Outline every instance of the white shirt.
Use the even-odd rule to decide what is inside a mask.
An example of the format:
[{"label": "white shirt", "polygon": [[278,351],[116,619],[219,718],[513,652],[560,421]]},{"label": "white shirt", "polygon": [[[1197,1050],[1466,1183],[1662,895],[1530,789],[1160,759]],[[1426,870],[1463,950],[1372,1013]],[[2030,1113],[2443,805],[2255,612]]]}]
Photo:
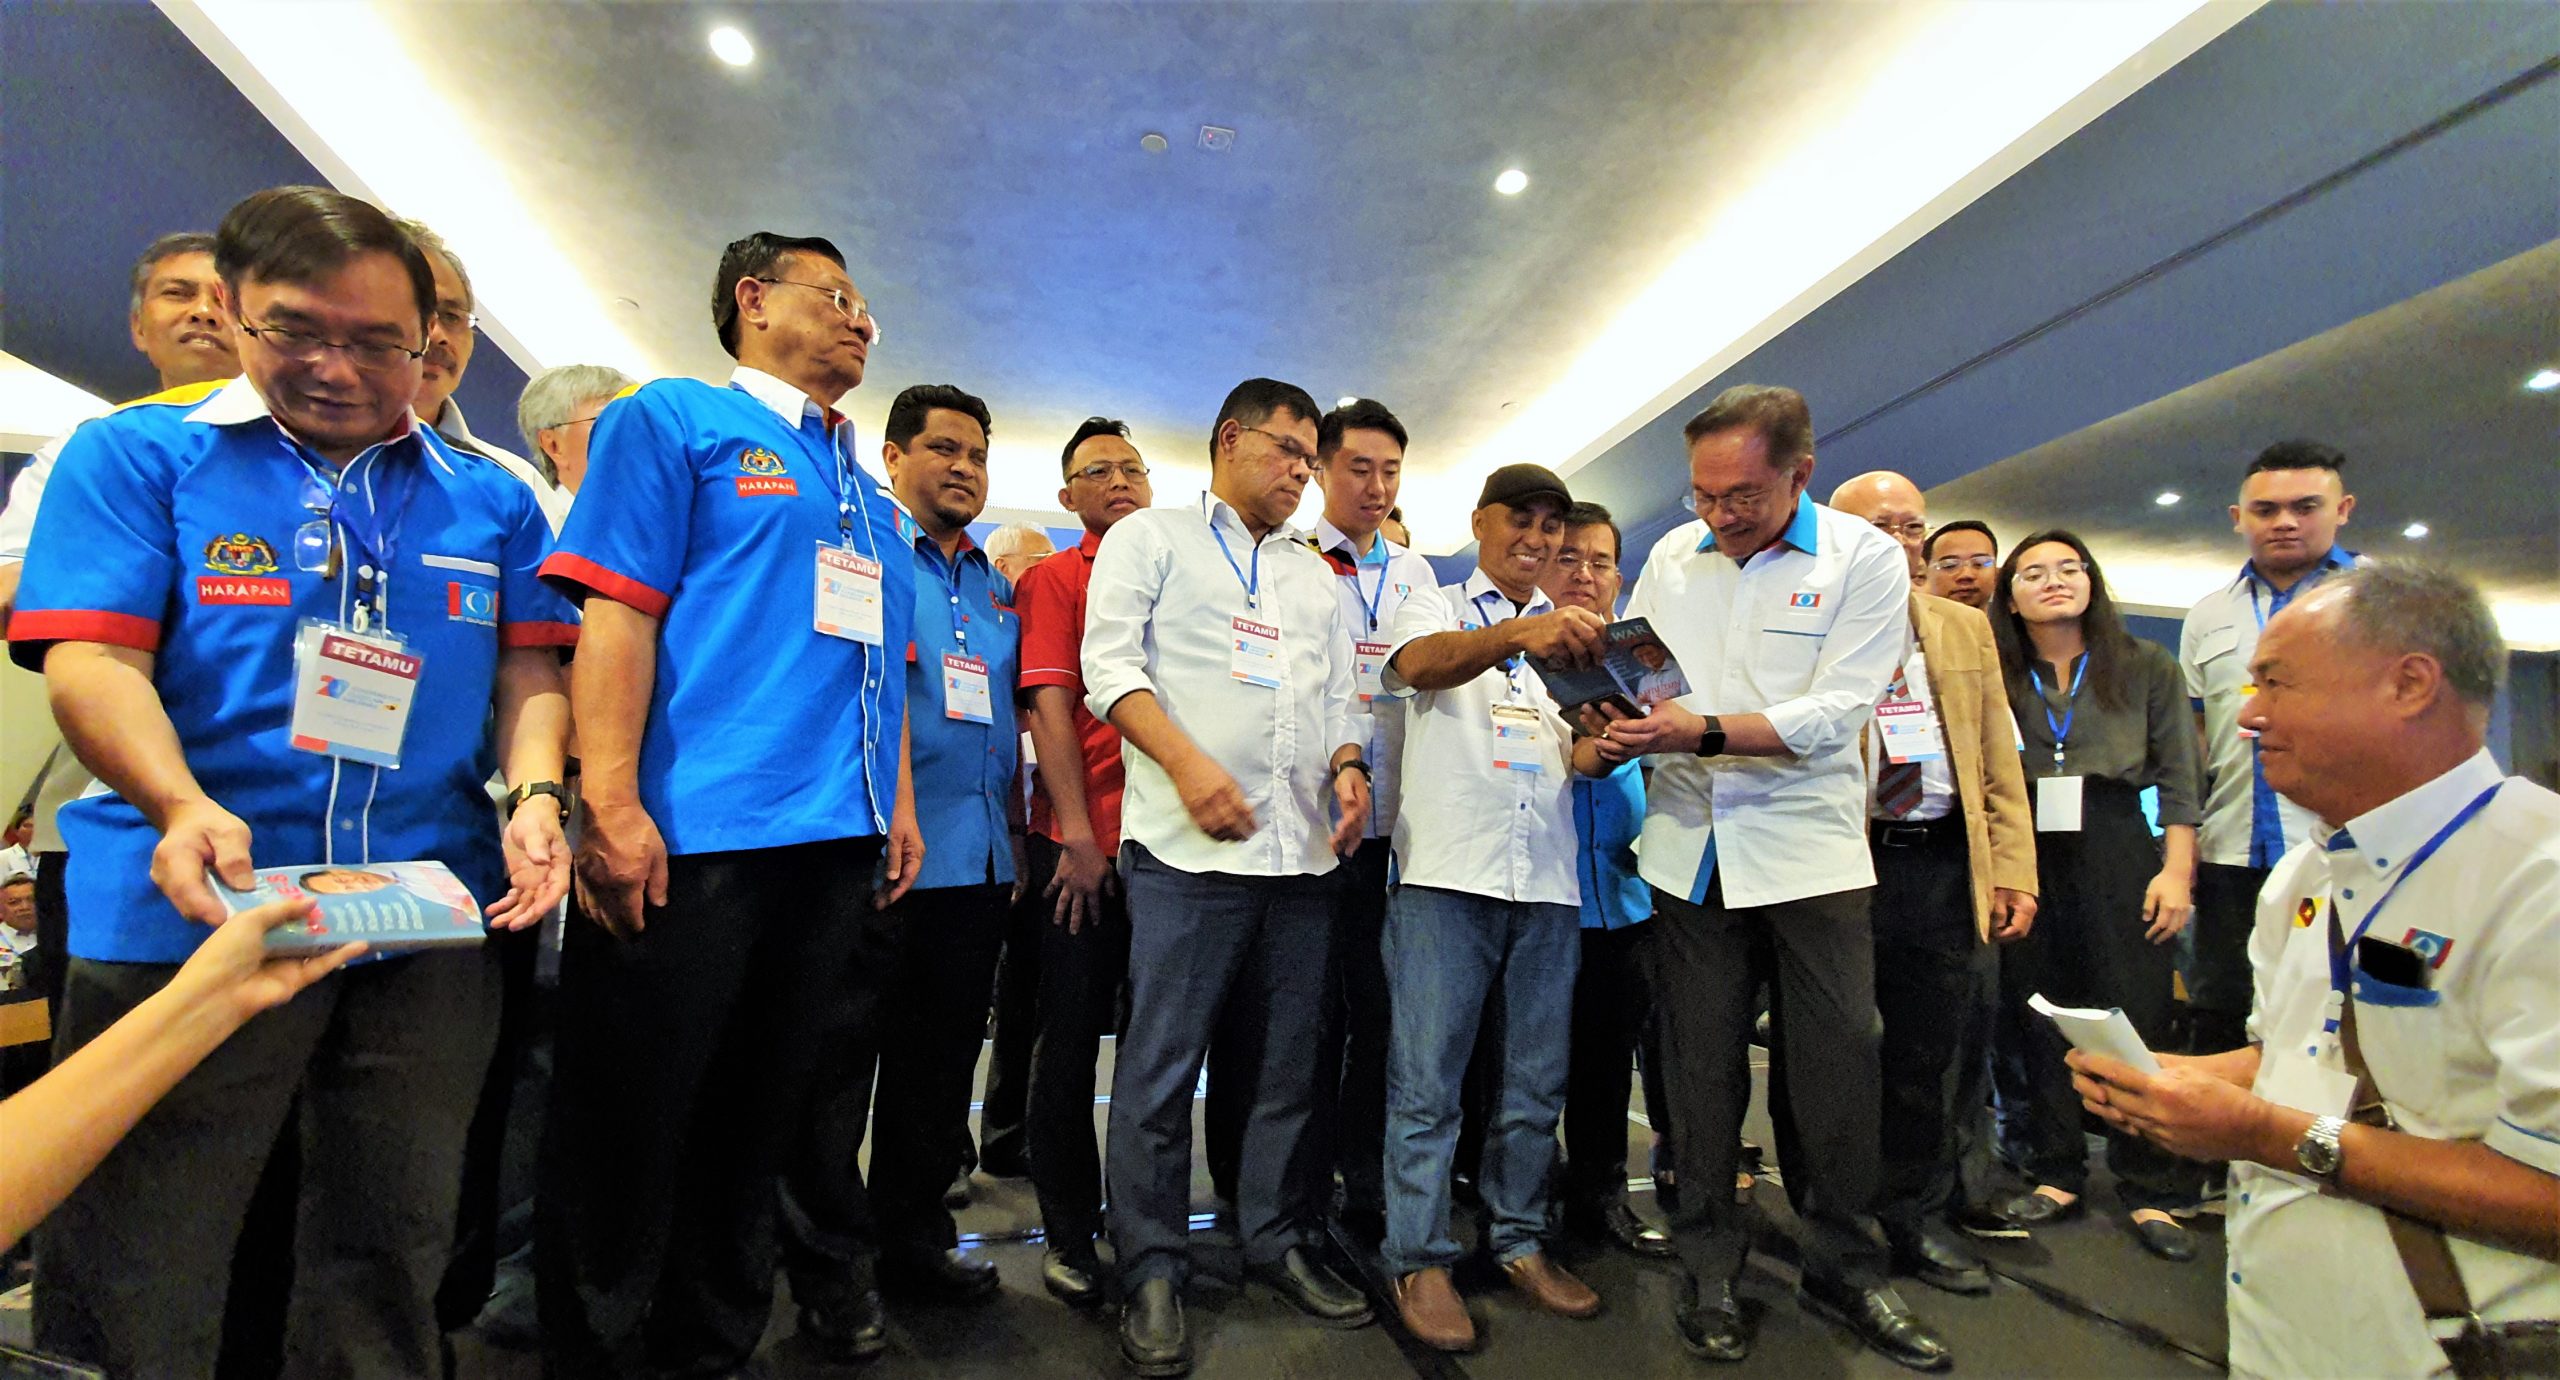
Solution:
[{"label": "white shirt", "polygon": [[1697,714],[1765,714],[1793,757],[1700,759],[1680,754],[1657,754],[1638,851],[1641,876],[1662,891],[1698,901],[1707,887],[1709,847],[1727,907],[1759,906],[1874,885],[1866,827],[1867,779],[1858,737],[1911,643],[1908,560],[1900,544],[1868,523],[1802,499],[1780,543],[1738,565],[1714,548],[1711,528],[1694,520],[1663,536],[1645,561],[1625,616],[1646,617],[1692,678],[1692,691],[1676,702]]},{"label": "white shirt", "polygon": [[[2246,566],[2232,583],[2207,595],[2191,607],[2182,624],[2179,660],[2191,701],[2204,714],[2206,791],[2198,838],[2202,862],[2243,867],[2251,865],[2255,802],[2258,789],[2254,740],[2240,735],[2238,717],[2254,684],[2250,669],[2265,617],[2273,617],[2276,599],[2299,597],[2334,569],[2351,568],[2358,558],[2335,547],[2327,558],[2280,597]],[[2270,791],[2282,828],[2282,851],[2326,833],[2311,812]]]},{"label": "white shirt", "polygon": [[[1123,835],[1183,871],[1268,876],[1328,873],[1334,868],[1329,760],[1342,747],[1366,741],[1351,712],[1353,679],[1349,640],[1339,626],[1336,581],[1329,566],[1285,523],[1255,543],[1234,509],[1211,493],[1191,506],[1136,511],[1113,525],[1099,546],[1089,587],[1081,661],[1089,711],[1108,723],[1110,708],[1129,693],[1150,690],[1173,723],[1236,780],[1259,826],[1245,841],[1214,841],[1194,823],[1165,771],[1133,743],[1124,741]],[[1278,629],[1277,688],[1253,685],[1231,675],[1238,618]],[[1257,595],[1246,589],[1258,571]]]},{"label": "white shirt", "polygon": [[[1367,557],[1356,557],[1350,538],[1327,520],[1320,519],[1315,530],[1316,549],[1354,565],[1352,573],[1336,573],[1340,618],[1356,657],[1373,656],[1383,665],[1397,613],[1409,597],[1437,586],[1436,574],[1422,557],[1376,533]],[[1397,815],[1405,719],[1401,705],[1387,699],[1364,699],[1356,683],[1352,709],[1366,732],[1364,757],[1373,768],[1370,819],[1363,838],[1392,838]]]},{"label": "white shirt", "polygon": [[1897,685],[1889,686],[1885,700],[1896,698],[1893,690],[1900,689],[1905,697],[1924,706],[1929,721],[1936,729],[1941,745],[1939,757],[1920,763],[1921,797],[1907,815],[1895,816],[1884,810],[1876,799],[1875,784],[1887,762],[1881,730],[1867,734],[1867,766],[1870,773],[1869,814],[1873,820],[1909,823],[1933,821],[1945,817],[1954,806],[1956,794],[1951,771],[1945,723],[1934,708],[1934,689],[1928,679],[1924,653],[1915,637],[1912,649],[1904,662]]},{"label": "white shirt", "polygon": [[[2560,1168],[2560,796],[2520,779],[2506,781],[2495,798],[2394,893],[2368,933],[2441,953],[2432,974],[2434,1006],[2393,1006],[2357,999],[2358,1044],[2400,1130],[2424,1137],[2474,1141],[2549,1174]],[[2446,1370],[2377,1208],[2318,1192],[2307,1178],[2246,1162],[2231,1166],[2228,1295],[2232,1372],[2268,1376],[2419,1376]],[[2441,777],[2347,823],[2346,838],[2298,845],[2280,860],[2261,895],[2250,949],[2258,994],[2250,1030],[2266,1047],[2257,1087],[2266,1096],[2278,1054],[2307,1054],[2319,1042],[2329,993],[2328,908],[2334,904],[2343,933],[2352,936],[2419,848],[2501,776],[2486,750]],[[2479,1314],[2488,1321],[2560,1317],[2560,1265],[2457,1236],[2450,1248]],[[2316,905],[2309,923],[2297,923],[2306,899]]]},{"label": "white shirt", "polygon": [[[1400,882],[1510,901],[1579,907],[1578,846],[1572,799],[1571,732],[1540,678],[1522,658],[1511,667],[1493,667],[1461,685],[1438,691],[1417,691],[1391,666],[1384,680],[1391,693],[1410,697],[1405,715],[1404,764],[1408,777],[1430,786],[1413,794],[1396,820],[1394,840]],[[1419,638],[1550,612],[1555,607],[1542,591],[1519,611],[1479,568],[1465,583],[1421,590],[1399,610],[1391,632],[1396,654]],[[1496,765],[1496,705],[1525,709],[1535,718],[1535,749],[1516,759],[1535,763],[1535,771]],[[1519,739],[1503,742],[1505,752],[1520,750]]]},{"label": "white shirt", "polygon": [[539,468],[522,458],[477,437],[470,430],[458,400],[448,396],[441,416],[432,428],[465,451],[491,461],[523,481],[531,488],[554,537],[558,535],[570,511],[573,495],[546,478]]}]

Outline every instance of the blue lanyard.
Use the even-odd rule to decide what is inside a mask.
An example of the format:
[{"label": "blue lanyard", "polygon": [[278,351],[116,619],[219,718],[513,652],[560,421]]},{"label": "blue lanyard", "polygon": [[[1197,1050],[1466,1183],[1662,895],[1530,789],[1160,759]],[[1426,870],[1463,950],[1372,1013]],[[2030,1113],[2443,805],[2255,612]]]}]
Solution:
[{"label": "blue lanyard", "polygon": [[[2076,715],[2076,698],[2087,669],[2088,659],[2084,652],[2075,669],[2069,692],[2069,702],[2059,722],[2055,719],[2049,701],[2044,701],[2042,705],[2049,729],[2054,739],[2054,760],[2057,771],[2062,766],[2068,734]],[[2031,676],[2038,687],[2042,701],[2043,682],[2036,663],[2030,663]]]},{"label": "blue lanyard", "polygon": [[[840,544],[848,549],[852,547],[853,519],[853,487],[851,470],[846,458],[846,446],[838,442],[833,428],[827,428],[828,447],[835,471],[833,493],[838,505]],[[851,432],[851,424],[848,419],[844,424],[847,434]]]},{"label": "blue lanyard", "polygon": [[[1508,604],[1510,600],[1497,589],[1480,593],[1471,601],[1480,617],[1484,618],[1484,626],[1490,628],[1497,621],[1487,613],[1483,602],[1488,595]],[[1521,656],[1516,653],[1501,663],[1513,698],[1521,688],[1518,681],[1518,670],[1522,660]],[[1515,609],[1513,616],[1520,616],[1521,609]]]},{"label": "blue lanyard", "polygon": [[2270,591],[2270,596],[2262,606],[2260,595],[2261,580],[2252,563],[2247,574],[2251,597],[2253,614],[2259,631],[2263,633],[2271,612],[2278,612],[2296,596],[2310,588],[2336,567],[2329,563],[2330,558],[2324,557],[2323,562],[2308,572],[2289,589],[2281,592]]},{"label": "blue lanyard", "polygon": [[1368,630],[1373,633],[1378,630],[1378,614],[1389,572],[1389,564],[1386,540],[1382,535],[1373,534],[1373,548],[1376,553],[1379,575],[1374,589],[1362,596],[1359,590],[1358,566],[1364,562],[1355,560],[1352,578],[1356,595],[1362,598],[1366,613]]},{"label": "blue lanyard", "polygon": [[928,535],[921,535],[916,539],[925,545],[918,547],[919,553],[927,556],[927,563],[950,597],[949,605],[953,637],[963,655],[967,654],[967,634],[960,609],[962,595],[961,562],[968,552],[964,548],[945,564],[938,544]]},{"label": "blue lanyard", "polygon": [[1239,581],[1246,591],[1249,610],[1258,611],[1258,591],[1260,542],[1255,545],[1251,557],[1252,572],[1249,578],[1244,567],[1237,562],[1223,534],[1215,525],[1213,509],[1208,516],[1210,530]]},{"label": "blue lanyard", "polygon": [[[2470,802],[2408,858],[2347,940],[2331,954],[2332,998],[2323,1031],[2334,1033],[2338,1028],[2351,980],[2351,956],[2357,942],[2362,939],[2399,889],[2401,883],[2428,861],[2440,847],[2475,817],[2490,803],[2506,783],[2502,778]],[[2332,923],[2335,928],[2335,904],[2332,900]]]}]

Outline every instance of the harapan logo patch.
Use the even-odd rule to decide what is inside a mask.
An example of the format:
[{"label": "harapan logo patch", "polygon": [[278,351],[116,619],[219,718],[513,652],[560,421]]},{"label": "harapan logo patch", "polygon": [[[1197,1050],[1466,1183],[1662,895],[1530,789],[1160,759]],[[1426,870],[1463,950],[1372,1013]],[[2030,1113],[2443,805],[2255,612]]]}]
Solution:
[{"label": "harapan logo patch", "polygon": [[250,576],[269,574],[279,569],[274,548],[263,538],[240,532],[213,538],[203,550],[206,569],[227,575]]},{"label": "harapan logo patch", "polygon": [[198,577],[198,601],[200,605],[290,606],[292,599],[289,579],[272,575],[279,567],[273,546],[263,538],[243,532],[214,536],[203,550],[205,568],[218,573]]},{"label": "harapan logo patch", "polygon": [[740,474],[735,481],[737,493],[741,496],[770,495],[796,496],[796,482],[788,476],[786,464],[778,454],[764,447],[750,447],[741,454],[739,461]]}]

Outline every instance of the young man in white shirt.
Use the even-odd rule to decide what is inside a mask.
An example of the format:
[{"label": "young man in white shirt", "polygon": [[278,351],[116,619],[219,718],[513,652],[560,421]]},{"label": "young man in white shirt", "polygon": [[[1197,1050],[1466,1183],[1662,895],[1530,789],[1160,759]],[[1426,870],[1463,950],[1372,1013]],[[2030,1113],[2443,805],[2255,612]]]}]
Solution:
[{"label": "young man in white shirt", "polygon": [[2560,796],[2520,778],[2504,778],[2483,744],[2507,657],[2486,602],[2458,576],[2395,563],[2341,574],[2270,619],[2248,670],[2257,689],[2241,712],[2268,782],[2322,823],[2278,862],[2261,897],[2250,947],[2257,988],[2247,1047],[2206,1057],[2162,1056],[2159,1075],[2074,1053],[2075,1085],[2094,1114],[2190,1159],[2231,1161],[2228,1298],[2232,1373],[2245,1376],[2551,1374],[2560,1352],[2560,1015],[2551,994],[2560,959]]},{"label": "young man in white shirt", "polygon": [[1321,1224],[1295,1214],[1289,1168],[1304,1151],[1317,1074],[1312,1061],[1331,949],[1331,880],[1338,854],[1354,850],[1368,814],[1370,769],[1352,712],[1354,673],[1330,569],[1289,525],[1316,461],[1318,409],[1302,388],[1253,378],[1230,392],[1213,431],[1211,490],[1193,503],[1133,513],[1116,524],[1095,558],[1081,658],[1089,708],[1124,735],[1123,873],[1130,917],[1129,1023],[1117,1046],[1109,1139],[1113,1234],[1126,1298],[1120,1334],[1125,1359],[1144,1377],[1186,1374],[1193,1359],[1178,1295],[1187,1276],[1192,1097],[1212,1031],[1254,1088],[1237,1173],[1238,1226],[1249,1273],[1325,1325],[1355,1327],[1372,1321],[1367,1301],[1323,1264],[1314,1250]]},{"label": "young man in white shirt", "polygon": [[[1607,724],[1609,759],[1654,755],[1639,869],[1657,893],[1651,940],[1682,1182],[1710,1186],[1730,1182],[1749,1085],[1745,1046],[1753,990],[1767,977],[1772,995],[1771,1107],[1800,1133],[1785,1185],[1808,1230],[1800,1299],[1901,1364],[1932,1371],[1952,1364],[1946,1347],[1889,1286],[1871,1212],[1879,1189],[1879,1034],[1869,910],[1874,874],[1864,825],[1868,788],[1858,740],[1910,644],[1908,557],[1896,541],[1865,522],[1814,504],[1805,490],[1815,466],[1810,411],[1794,390],[1748,385],[1727,390],[1685,427],[1695,521],[1665,535],[1647,558],[1626,613],[1647,618],[1694,681],[1690,694]],[[1674,1323],[1685,1346],[1707,1358],[1735,1362],[1749,1353],[1753,1327],[1731,1292],[1748,1251],[1747,1219],[1730,1194],[1684,1192],[1669,1222],[1688,1274]]]},{"label": "young man in white shirt", "polygon": [[[1519,463],[1489,475],[1472,519],[1480,566],[1467,581],[1418,593],[1396,615],[1384,690],[1408,700],[1404,764],[1412,779],[1431,782],[1398,816],[1394,835],[1401,876],[1388,908],[1382,949],[1390,1015],[1385,1257],[1405,1326],[1422,1343],[1447,1352],[1473,1349],[1477,1334],[1450,1277],[1461,1251],[1451,1232],[1450,1176],[1460,1129],[1460,1092],[1485,1014],[1499,1012],[1493,1047],[1501,1051],[1480,1170],[1490,1252],[1533,1305],[1565,1317],[1588,1318],[1601,1308],[1597,1294],[1546,1255],[1542,1241],[1566,1074],[1581,902],[1571,786],[1577,744],[1531,660],[1591,664],[1602,651],[1606,621],[1586,608],[1559,608],[1537,587],[1561,540],[1570,494],[1545,468]],[[1597,743],[1583,743],[1579,756],[1599,775]]]}]

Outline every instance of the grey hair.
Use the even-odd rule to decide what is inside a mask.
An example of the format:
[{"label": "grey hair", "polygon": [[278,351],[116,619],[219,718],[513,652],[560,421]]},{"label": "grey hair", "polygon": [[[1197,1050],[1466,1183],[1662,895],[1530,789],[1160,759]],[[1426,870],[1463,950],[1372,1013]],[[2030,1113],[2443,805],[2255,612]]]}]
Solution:
[{"label": "grey hair", "polygon": [[477,313],[476,293],[466,266],[441,235],[423,223],[413,219],[401,218],[396,222],[423,249],[442,258],[461,282],[468,310]]},{"label": "grey hair", "polygon": [[2340,577],[2340,631],[2365,647],[2389,654],[2422,653],[2439,663],[2448,686],[2467,704],[2485,710],[2493,707],[2506,671],[2508,652],[2487,601],[2470,582],[2444,568],[2406,561],[2386,560],[2366,563]]},{"label": "grey hair", "polygon": [[992,533],[984,545],[990,559],[997,557],[999,545],[1006,549],[1000,554],[1009,555],[1014,554],[1014,549],[1026,538],[1036,538],[1040,544],[1054,546],[1046,530],[1034,523],[1016,520],[1005,524]]},{"label": "grey hair", "polygon": [[520,395],[517,413],[518,431],[526,443],[537,447],[536,433],[570,423],[581,405],[597,399],[609,399],[634,385],[631,378],[608,365],[572,364],[553,367],[532,379]]},{"label": "grey hair", "polygon": [[198,232],[176,232],[156,238],[135,263],[130,274],[130,312],[138,316],[150,281],[162,261],[184,254],[201,253],[211,256],[215,251],[216,243],[214,235]]}]

